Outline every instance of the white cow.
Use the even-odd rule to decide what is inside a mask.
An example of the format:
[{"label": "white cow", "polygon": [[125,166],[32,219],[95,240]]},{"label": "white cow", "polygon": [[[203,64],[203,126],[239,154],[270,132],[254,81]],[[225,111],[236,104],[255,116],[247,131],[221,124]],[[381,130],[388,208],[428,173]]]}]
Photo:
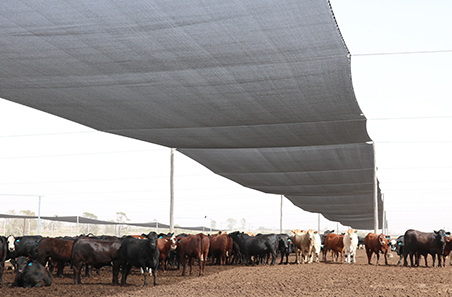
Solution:
[{"label": "white cow", "polygon": [[[316,230],[314,233],[314,253],[316,258],[315,261],[316,262],[318,263],[320,259],[321,245],[321,240],[320,236]],[[311,255],[311,262],[313,261]]]},{"label": "white cow", "polygon": [[355,263],[356,261],[356,252],[358,244],[358,241],[357,230],[351,229],[349,229],[345,234],[343,238],[344,248],[344,252],[345,262],[348,263]]},{"label": "white cow", "polygon": [[305,262],[312,263],[312,255],[314,252],[314,232],[310,229],[307,231],[297,229],[290,232],[294,233],[293,239],[293,243],[295,247],[296,253],[296,260],[297,264],[300,264],[301,260],[304,264]]}]

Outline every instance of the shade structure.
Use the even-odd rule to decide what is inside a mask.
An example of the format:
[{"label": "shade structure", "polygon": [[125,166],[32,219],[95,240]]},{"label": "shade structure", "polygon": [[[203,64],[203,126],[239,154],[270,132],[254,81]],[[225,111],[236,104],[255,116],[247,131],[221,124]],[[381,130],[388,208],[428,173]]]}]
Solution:
[{"label": "shade structure", "polygon": [[[368,211],[373,202],[374,167],[373,148],[366,130],[366,119],[356,102],[351,79],[350,55],[335,21],[329,2],[325,0],[307,1],[118,1],[15,1],[5,0],[0,11],[0,97],[80,123],[98,130],[134,138],[175,148],[219,174],[248,187],[269,193],[282,194],[303,209],[322,213],[330,219],[357,228],[372,229],[374,218]],[[336,204],[351,203],[356,206],[331,213],[329,202],[333,197]],[[317,197],[314,208],[311,197]]]}]

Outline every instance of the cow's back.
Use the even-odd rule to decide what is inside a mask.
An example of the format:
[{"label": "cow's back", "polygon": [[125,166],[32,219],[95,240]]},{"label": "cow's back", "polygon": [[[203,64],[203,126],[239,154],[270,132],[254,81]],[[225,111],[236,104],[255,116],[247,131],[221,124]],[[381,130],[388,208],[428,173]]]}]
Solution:
[{"label": "cow's back", "polygon": [[55,238],[43,238],[38,245],[38,256],[37,260],[44,266],[48,257],[52,257],[53,260],[58,261],[65,261],[69,262],[71,259],[73,241],[71,240]]}]

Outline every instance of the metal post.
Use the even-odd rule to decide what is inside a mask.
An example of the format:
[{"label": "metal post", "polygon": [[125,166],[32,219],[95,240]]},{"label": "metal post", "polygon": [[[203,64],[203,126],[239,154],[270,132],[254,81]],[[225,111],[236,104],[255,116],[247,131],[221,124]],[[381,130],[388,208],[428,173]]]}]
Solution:
[{"label": "metal post", "polygon": [[283,195],[281,195],[280,210],[280,234],[282,234],[282,230],[283,218]]},{"label": "metal post", "polygon": [[77,216],[76,227],[76,236],[80,235],[79,234],[79,229],[78,231],[79,223],[79,216]]},{"label": "metal post", "polygon": [[174,150],[175,149],[171,148],[171,159],[170,164],[171,162],[170,177],[170,233],[174,233]]},{"label": "metal post", "polygon": [[39,196],[38,213],[38,226],[37,235],[41,235],[41,196]]},{"label": "metal post", "polygon": [[318,215],[318,232],[320,235],[320,212]]},{"label": "metal post", "polygon": [[374,163],[374,176],[373,180],[374,184],[374,233],[377,234],[378,234],[378,197],[377,178],[377,173],[376,160],[375,143],[373,143]]}]

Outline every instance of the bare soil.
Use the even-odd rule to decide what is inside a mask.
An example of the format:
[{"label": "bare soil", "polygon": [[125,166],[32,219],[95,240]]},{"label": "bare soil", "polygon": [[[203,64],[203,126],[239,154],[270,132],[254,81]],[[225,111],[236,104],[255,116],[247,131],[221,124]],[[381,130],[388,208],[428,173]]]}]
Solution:
[{"label": "bare soil", "polygon": [[[357,260],[355,264],[336,263],[331,261],[307,264],[291,264],[296,259],[294,255],[290,257],[288,265],[263,265],[253,266],[229,265],[223,266],[207,265],[204,276],[198,278],[198,267],[194,267],[193,275],[183,277],[180,270],[169,270],[165,272],[158,272],[157,280],[160,285],[153,287],[152,278],[148,277],[150,285],[144,287],[144,278],[137,269],[133,270],[126,286],[112,286],[112,273],[103,268],[100,275],[94,273],[91,278],[83,277],[81,286],[73,284],[73,273],[67,267],[63,278],[55,277],[52,286],[48,287],[27,289],[23,288],[13,288],[8,285],[0,285],[0,296],[25,296],[29,297],[42,296],[160,296],[293,296],[297,295],[314,296],[445,296],[452,296],[452,267],[448,263],[445,268],[431,267],[432,263],[431,256],[428,259],[430,267],[425,267],[423,259],[420,267],[409,267],[397,266],[398,256],[389,258],[389,266],[384,266],[384,259],[380,257],[380,265],[368,265],[365,250],[358,250]],[[7,270],[2,281],[12,283],[14,279],[13,271]],[[375,254],[372,261],[376,262]]]}]

